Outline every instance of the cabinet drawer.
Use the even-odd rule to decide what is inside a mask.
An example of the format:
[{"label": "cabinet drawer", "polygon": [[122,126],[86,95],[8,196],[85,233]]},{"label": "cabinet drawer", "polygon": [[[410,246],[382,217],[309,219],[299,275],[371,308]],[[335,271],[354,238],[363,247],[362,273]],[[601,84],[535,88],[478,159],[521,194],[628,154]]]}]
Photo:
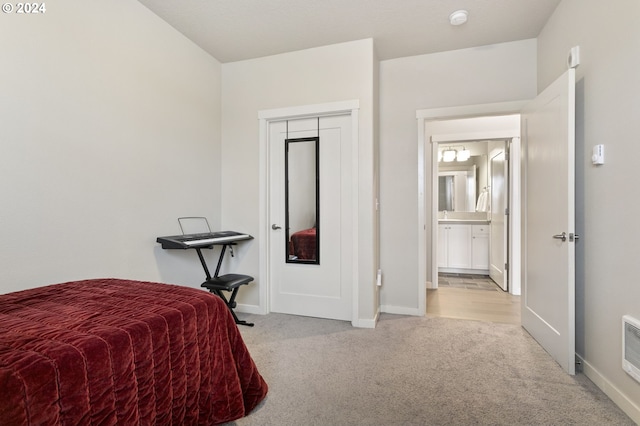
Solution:
[{"label": "cabinet drawer", "polygon": [[489,234],[489,229],[490,229],[489,225],[472,225],[472,235],[475,236],[488,236]]}]

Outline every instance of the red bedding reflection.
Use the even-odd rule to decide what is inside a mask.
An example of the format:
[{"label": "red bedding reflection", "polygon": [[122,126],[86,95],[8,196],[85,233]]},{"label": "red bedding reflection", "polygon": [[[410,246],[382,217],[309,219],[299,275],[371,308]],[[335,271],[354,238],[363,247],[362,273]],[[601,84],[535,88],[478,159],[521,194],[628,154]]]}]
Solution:
[{"label": "red bedding reflection", "polygon": [[101,279],[65,283],[0,295],[0,423],[14,425],[90,425],[128,425],[141,424],[176,425],[217,424],[237,419],[249,413],[267,394],[267,386],[254,364],[229,311],[220,298],[201,290],[179,286],[127,280]]},{"label": "red bedding reflection", "polygon": [[296,232],[291,235],[292,250],[292,254],[299,259],[306,260],[316,260],[316,227]]}]

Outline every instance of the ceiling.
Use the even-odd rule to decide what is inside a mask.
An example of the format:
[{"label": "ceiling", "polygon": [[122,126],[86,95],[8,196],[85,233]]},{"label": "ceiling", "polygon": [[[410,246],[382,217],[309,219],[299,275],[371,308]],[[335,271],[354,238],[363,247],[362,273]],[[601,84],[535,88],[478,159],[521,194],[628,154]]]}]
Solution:
[{"label": "ceiling", "polygon": [[[178,0],[137,0],[221,62],[225,63],[373,37],[379,60],[383,60],[527,39],[536,37],[561,0]],[[469,12],[469,22],[460,26],[449,25],[449,14],[462,8]]]}]

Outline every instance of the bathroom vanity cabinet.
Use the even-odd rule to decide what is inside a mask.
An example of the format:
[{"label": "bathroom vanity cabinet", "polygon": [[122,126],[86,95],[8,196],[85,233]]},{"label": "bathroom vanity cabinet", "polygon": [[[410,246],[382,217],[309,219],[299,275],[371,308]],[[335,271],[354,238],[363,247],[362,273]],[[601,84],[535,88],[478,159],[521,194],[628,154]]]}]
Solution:
[{"label": "bathroom vanity cabinet", "polygon": [[441,222],[438,226],[438,267],[441,272],[449,272],[488,273],[489,265],[489,225],[485,223],[481,224]]},{"label": "bathroom vanity cabinet", "polygon": [[472,240],[471,242],[472,256],[471,269],[489,270],[489,224],[483,225],[472,225]]}]

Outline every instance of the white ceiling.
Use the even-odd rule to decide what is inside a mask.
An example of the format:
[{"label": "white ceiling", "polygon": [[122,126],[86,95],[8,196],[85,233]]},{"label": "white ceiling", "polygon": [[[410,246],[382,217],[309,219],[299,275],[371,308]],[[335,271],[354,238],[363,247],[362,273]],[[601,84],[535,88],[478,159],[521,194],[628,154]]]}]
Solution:
[{"label": "white ceiling", "polygon": [[[144,5],[221,62],[231,62],[372,37],[380,60],[535,38],[561,0],[138,0]],[[468,9],[469,19],[466,24],[456,27],[449,25],[449,14],[458,9]]]}]

